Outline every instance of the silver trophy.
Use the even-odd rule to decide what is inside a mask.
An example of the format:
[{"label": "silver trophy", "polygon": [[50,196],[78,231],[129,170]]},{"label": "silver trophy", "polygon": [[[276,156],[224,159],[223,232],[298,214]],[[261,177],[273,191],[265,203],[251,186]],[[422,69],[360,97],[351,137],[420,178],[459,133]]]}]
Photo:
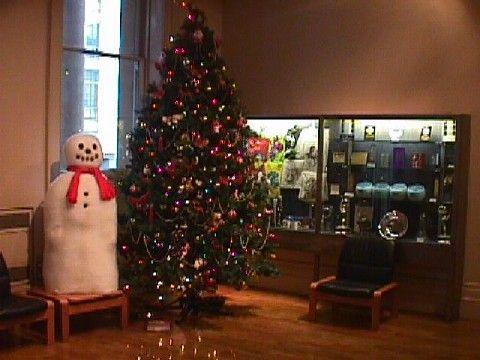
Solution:
[{"label": "silver trophy", "polygon": [[449,228],[450,220],[451,216],[450,211],[447,206],[442,204],[438,208],[438,215],[439,219],[438,224],[438,239],[445,240],[450,239]]},{"label": "silver trophy", "polygon": [[322,208],[321,217],[320,228],[321,232],[328,232],[332,231],[332,223],[333,209],[332,205],[323,205]]},{"label": "silver trophy", "polygon": [[419,226],[418,231],[416,237],[416,241],[419,242],[423,242],[427,240],[428,239],[427,235],[426,226],[426,216],[425,212],[422,212],[419,219]]},{"label": "silver trophy", "polygon": [[345,196],[343,196],[339,207],[339,223],[336,227],[336,230],[338,230],[342,232],[348,232],[350,229],[350,201],[349,197]]},{"label": "silver trophy", "polygon": [[393,240],[398,239],[404,236],[408,229],[408,219],[406,215],[399,211],[393,210],[394,211],[387,212],[381,220],[378,226],[378,230],[380,235],[384,238],[388,240]]}]

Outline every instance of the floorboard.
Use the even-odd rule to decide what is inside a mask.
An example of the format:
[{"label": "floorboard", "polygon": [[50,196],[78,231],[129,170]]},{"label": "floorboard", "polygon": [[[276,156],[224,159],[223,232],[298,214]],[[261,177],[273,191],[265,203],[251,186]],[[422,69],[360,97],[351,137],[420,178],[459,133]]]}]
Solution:
[{"label": "floorboard", "polygon": [[67,343],[57,343],[48,347],[42,344],[40,339],[33,337],[23,329],[16,329],[12,334],[2,334],[0,346],[0,359],[131,359],[135,360],[174,359],[382,359],[480,359],[480,343],[477,338],[480,331],[480,321],[461,320],[454,323],[448,323],[436,318],[400,313],[399,317],[382,323],[378,332],[369,331],[369,314],[361,310],[340,307],[333,315],[329,308],[319,310],[319,319],[315,324],[306,320],[308,305],[305,299],[254,290],[237,291],[222,287],[220,291],[228,297],[227,308],[231,315],[205,316],[194,324],[175,326],[173,333],[147,333],[140,322],[135,323],[125,331],[121,331],[112,320],[117,320],[112,314],[81,316],[72,324],[72,335]]}]

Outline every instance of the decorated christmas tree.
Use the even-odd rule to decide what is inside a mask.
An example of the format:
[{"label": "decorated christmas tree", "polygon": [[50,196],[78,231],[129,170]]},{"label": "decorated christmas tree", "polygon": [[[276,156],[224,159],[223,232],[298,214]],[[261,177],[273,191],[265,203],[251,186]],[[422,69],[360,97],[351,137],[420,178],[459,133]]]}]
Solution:
[{"label": "decorated christmas tree", "polygon": [[181,3],[187,14],[179,33],[171,37],[162,57],[156,65],[162,80],[161,85],[151,85],[137,125],[130,139],[131,168],[122,185],[130,206],[129,235],[120,240],[120,251],[123,256],[124,272],[134,293],[160,305],[178,296],[185,314],[197,311],[199,300],[204,292],[216,289],[219,282],[242,287],[251,276],[275,274],[277,270],[270,260],[274,249],[274,236],[270,231],[271,210],[268,201],[268,190],[264,175],[256,166],[254,156],[249,153],[248,144],[255,136],[246,123],[244,110],[241,106],[234,81],[229,77],[225,62],[218,53],[219,41],[205,24],[205,13],[185,3]]}]

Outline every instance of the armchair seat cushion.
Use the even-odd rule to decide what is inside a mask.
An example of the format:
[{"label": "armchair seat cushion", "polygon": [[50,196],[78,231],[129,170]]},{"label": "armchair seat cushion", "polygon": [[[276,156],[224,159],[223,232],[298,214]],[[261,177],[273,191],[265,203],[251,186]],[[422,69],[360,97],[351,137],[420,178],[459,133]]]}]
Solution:
[{"label": "armchair seat cushion", "polygon": [[27,315],[31,315],[46,310],[48,305],[47,302],[40,299],[12,295],[8,299],[0,311],[0,321],[20,317]]},{"label": "armchair seat cushion", "polygon": [[373,296],[374,291],[382,287],[382,285],[373,283],[344,280],[338,279],[321,285],[318,289],[318,291],[332,294],[342,296],[368,298]]}]

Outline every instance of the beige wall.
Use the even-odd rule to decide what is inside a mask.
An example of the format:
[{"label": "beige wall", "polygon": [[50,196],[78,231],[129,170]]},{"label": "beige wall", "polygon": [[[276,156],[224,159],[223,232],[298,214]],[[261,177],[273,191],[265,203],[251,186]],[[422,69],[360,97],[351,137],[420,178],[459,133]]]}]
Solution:
[{"label": "beige wall", "polygon": [[45,188],[46,166],[46,88],[48,73],[47,69],[49,48],[48,49],[49,27],[49,1],[6,0],[0,2],[0,165],[0,208],[19,206],[36,206],[42,200]]},{"label": "beige wall", "polygon": [[[242,92],[243,100],[253,114],[363,113],[472,113],[472,149],[480,147],[480,6],[476,1],[446,0],[374,0],[316,1],[244,0],[240,1],[198,0],[197,4],[206,11],[209,23],[223,39],[223,51]],[[61,33],[60,0],[2,0],[0,4],[0,162],[0,208],[16,206],[36,206],[42,200],[48,175],[47,167],[58,157],[60,74],[54,69],[60,69]],[[480,231],[480,199],[476,194],[480,169],[476,164],[480,157],[474,149],[471,156],[469,219],[467,229],[465,276],[465,294],[479,301],[464,304],[464,313],[476,311],[470,304],[480,304],[480,261],[480,242],[476,236]],[[54,31],[49,34],[50,6],[53,10]],[[167,32],[179,26],[172,20]],[[54,39],[52,48],[48,45],[50,36]],[[49,52],[55,56],[50,63]]]},{"label": "beige wall", "polygon": [[480,232],[480,198],[478,194],[480,167],[476,166],[480,160],[477,150],[480,146],[480,5],[479,1],[443,0],[324,0],[301,0],[291,1],[269,0],[224,1],[223,35],[224,39],[223,52],[237,82],[245,103],[251,114],[380,113],[468,113],[472,115],[471,159],[469,213],[467,229],[464,299],[462,311],[464,315],[480,314],[480,242],[478,236]]}]

